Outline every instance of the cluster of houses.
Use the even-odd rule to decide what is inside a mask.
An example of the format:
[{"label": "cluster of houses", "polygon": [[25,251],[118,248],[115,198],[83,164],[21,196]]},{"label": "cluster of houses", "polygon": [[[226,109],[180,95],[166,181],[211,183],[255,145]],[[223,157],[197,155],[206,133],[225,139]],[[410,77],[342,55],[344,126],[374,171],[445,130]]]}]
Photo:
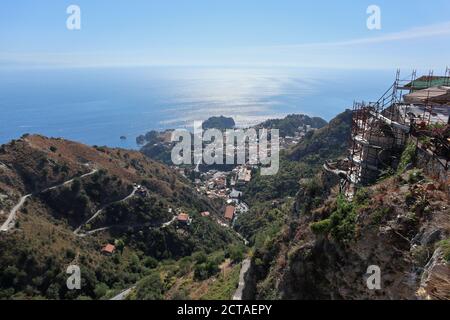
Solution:
[{"label": "cluster of houses", "polygon": [[200,178],[196,179],[195,183],[198,192],[205,194],[211,198],[215,198],[228,199],[230,194],[234,188],[243,187],[252,180],[252,166],[243,165],[235,168],[229,172],[224,172],[216,170],[212,170],[201,174]]},{"label": "cluster of houses", "polygon": [[232,177],[230,181],[230,186],[235,187],[240,187],[245,185],[251,181],[252,175],[252,171],[253,167],[247,166],[240,166],[233,169],[232,173]]},{"label": "cluster of houses", "polygon": [[[226,172],[215,170],[210,170],[206,173],[202,173],[198,179],[195,179],[196,190],[200,193],[204,194],[210,198],[223,199],[226,203],[224,214],[222,220],[227,221],[226,225],[232,225],[237,216],[248,211],[249,207],[242,199],[243,193],[237,189],[243,187],[252,180],[252,166],[243,165],[235,168],[232,171]],[[176,218],[176,220],[179,226],[188,226],[192,224],[192,219],[187,213],[179,212]],[[201,217],[209,217],[211,213],[206,211],[201,213]]]},{"label": "cluster of houses", "polygon": [[312,125],[305,125],[298,127],[298,128],[294,135],[295,136],[290,136],[280,137],[280,149],[287,149],[293,145],[295,145],[299,143],[305,136],[308,132],[316,130],[317,129],[310,126]]}]

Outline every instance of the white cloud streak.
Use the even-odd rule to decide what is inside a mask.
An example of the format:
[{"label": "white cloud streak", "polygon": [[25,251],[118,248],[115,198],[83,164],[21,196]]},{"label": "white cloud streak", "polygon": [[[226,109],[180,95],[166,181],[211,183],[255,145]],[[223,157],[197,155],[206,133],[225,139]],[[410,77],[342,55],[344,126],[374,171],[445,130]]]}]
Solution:
[{"label": "white cloud streak", "polygon": [[403,56],[399,59],[382,51],[383,46],[390,46],[390,50],[403,46],[402,41],[426,41],[432,39],[450,37],[450,21],[442,23],[411,28],[403,31],[380,34],[374,32],[375,36],[337,41],[269,46],[229,47],[219,50],[212,48],[182,48],[176,51],[164,49],[140,52],[77,52],[62,52],[56,53],[46,52],[24,53],[0,52],[0,67],[21,65],[25,66],[60,67],[138,66],[159,65],[216,65],[295,66],[361,68],[371,67],[376,68],[408,65],[413,64],[417,67],[420,60],[425,67],[429,67],[429,61],[433,61],[437,66],[447,62],[448,58],[434,46],[432,52],[425,57],[420,53],[413,52],[407,57]]},{"label": "white cloud streak", "polygon": [[331,42],[311,43],[275,46],[271,46],[271,48],[301,49],[306,48],[336,47],[343,47],[368,44],[376,44],[390,42],[419,39],[443,36],[450,36],[450,21],[443,23],[430,25],[426,26],[416,27],[403,31],[384,34],[379,36],[362,38]]}]

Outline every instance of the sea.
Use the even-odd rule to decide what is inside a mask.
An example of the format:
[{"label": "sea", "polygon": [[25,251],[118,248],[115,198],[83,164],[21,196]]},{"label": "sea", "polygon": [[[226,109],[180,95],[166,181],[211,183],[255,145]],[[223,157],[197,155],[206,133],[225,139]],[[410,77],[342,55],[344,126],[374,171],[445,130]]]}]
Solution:
[{"label": "sea", "polygon": [[396,70],[350,70],[338,69],[243,67],[117,67],[113,68],[56,68],[48,69],[0,68],[0,145],[27,133],[64,138],[92,145],[137,149],[136,137],[151,130],[161,130],[173,128],[191,128],[194,122],[221,115],[234,118],[238,126],[247,127],[271,118],[280,118],[290,114],[304,114],[321,117],[328,121],[351,106],[355,100],[375,101],[394,81]]}]

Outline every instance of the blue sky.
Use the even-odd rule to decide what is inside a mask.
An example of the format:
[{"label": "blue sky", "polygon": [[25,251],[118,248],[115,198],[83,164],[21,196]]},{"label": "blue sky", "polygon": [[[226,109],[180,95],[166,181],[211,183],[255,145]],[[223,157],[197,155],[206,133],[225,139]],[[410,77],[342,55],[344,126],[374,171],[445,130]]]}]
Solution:
[{"label": "blue sky", "polygon": [[[373,0],[311,1],[289,0],[134,0],[130,1],[120,0],[13,0],[0,3],[0,66],[53,67],[79,67],[149,65],[208,65],[283,66],[351,68],[443,68],[450,63],[450,0],[417,1],[413,0]],[[66,8],[72,4],[80,5],[82,15],[82,29],[78,31],[66,30]],[[381,8],[382,20],[382,29],[371,31],[366,28],[367,7],[374,4]]]}]

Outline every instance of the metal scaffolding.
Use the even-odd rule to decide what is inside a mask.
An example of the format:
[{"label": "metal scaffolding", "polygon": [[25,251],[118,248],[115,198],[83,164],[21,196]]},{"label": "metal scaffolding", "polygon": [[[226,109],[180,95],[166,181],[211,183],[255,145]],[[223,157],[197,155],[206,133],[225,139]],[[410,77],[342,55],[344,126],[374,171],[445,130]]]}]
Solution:
[{"label": "metal scaffolding", "polygon": [[[418,148],[428,148],[427,151],[440,159],[443,166],[448,170],[449,156],[449,118],[443,120],[436,116],[437,112],[444,116],[450,107],[448,97],[444,97],[444,101],[439,101],[435,96],[450,85],[450,68],[447,67],[444,77],[435,77],[431,70],[427,76],[418,78],[415,70],[407,79],[401,79],[399,69],[396,75],[396,80],[377,102],[353,102],[353,113],[352,130],[349,154],[350,166],[345,184],[354,186],[367,185],[375,182],[384,170],[397,167],[402,152],[409,137],[416,138]],[[418,94],[423,101],[416,104],[405,103],[404,97],[413,93]],[[425,141],[424,137],[430,138],[433,143],[425,145],[419,141]]]}]

